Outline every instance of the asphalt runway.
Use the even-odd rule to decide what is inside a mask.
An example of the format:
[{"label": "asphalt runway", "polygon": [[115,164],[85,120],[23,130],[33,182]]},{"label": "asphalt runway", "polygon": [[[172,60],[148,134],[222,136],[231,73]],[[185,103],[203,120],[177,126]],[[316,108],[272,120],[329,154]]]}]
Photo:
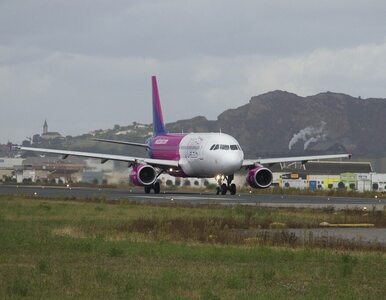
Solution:
[{"label": "asphalt runway", "polygon": [[36,186],[20,185],[0,185],[0,194],[21,194],[39,197],[62,198],[104,198],[110,200],[128,200],[140,202],[163,203],[171,202],[197,204],[209,204],[232,205],[236,204],[247,205],[257,205],[275,207],[312,207],[316,208],[327,207],[334,207],[335,209],[352,208],[358,208],[366,210],[383,210],[386,205],[386,199],[364,198],[339,197],[291,195],[253,194],[244,193],[233,195],[217,195],[209,193],[162,192],[159,194],[146,194],[140,189],[121,189],[101,188],[79,187]]}]

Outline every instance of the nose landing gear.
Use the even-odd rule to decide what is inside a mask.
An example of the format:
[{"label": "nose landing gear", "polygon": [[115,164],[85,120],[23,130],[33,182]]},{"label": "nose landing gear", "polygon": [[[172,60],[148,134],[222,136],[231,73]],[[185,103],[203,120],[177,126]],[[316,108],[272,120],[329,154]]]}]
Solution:
[{"label": "nose landing gear", "polygon": [[[235,195],[236,193],[236,186],[234,183],[230,183],[233,181],[234,177],[234,175],[232,174],[225,177],[221,176],[218,179],[218,186],[216,190],[216,194],[219,195],[221,192],[221,195],[225,195],[229,189],[231,195]],[[226,179],[227,183],[222,183],[223,178],[224,179]]]}]

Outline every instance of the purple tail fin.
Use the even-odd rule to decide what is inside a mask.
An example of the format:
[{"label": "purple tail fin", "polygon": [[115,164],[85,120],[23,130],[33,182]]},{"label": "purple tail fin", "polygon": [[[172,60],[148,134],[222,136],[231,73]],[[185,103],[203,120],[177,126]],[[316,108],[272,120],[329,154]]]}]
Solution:
[{"label": "purple tail fin", "polygon": [[152,84],[153,116],[153,135],[156,136],[164,134],[166,134],[165,125],[164,126],[163,115],[160,100],[158,89],[156,76],[152,76]]}]

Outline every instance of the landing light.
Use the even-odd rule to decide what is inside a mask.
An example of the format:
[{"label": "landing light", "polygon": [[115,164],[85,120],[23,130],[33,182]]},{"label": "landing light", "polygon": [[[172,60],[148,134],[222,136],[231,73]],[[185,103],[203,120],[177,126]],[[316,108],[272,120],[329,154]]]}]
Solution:
[{"label": "landing light", "polygon": [[221,176],[219,175],[218,174],[215,178],[217,181],[220,180]]},{"label": "landing light", "polygon": [[169,172],[173,172],[173,168],[171,168],[170,167]]}]

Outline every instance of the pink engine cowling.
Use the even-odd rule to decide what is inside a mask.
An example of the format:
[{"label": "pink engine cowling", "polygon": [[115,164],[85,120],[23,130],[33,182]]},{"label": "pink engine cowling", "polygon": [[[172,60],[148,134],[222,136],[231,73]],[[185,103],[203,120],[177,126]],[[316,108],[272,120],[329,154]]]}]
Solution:
[{"label": "pink engine cowling", "polygon": [[250,186],[254,188],[261,189],[267,188],[272,184],[273,178],[272,172],[267,168],[266,168],[261,165],[258,165],[254,168],[249,170],[246,180]]},{"label": "pink engine cowling", "polygon": [[157,175],[155,170],[152,166],[144,164],[139,164],[134,166],[130,174],[130,179],[133,184],[139,186],[144,186],[151,185],[156,181]]}]

